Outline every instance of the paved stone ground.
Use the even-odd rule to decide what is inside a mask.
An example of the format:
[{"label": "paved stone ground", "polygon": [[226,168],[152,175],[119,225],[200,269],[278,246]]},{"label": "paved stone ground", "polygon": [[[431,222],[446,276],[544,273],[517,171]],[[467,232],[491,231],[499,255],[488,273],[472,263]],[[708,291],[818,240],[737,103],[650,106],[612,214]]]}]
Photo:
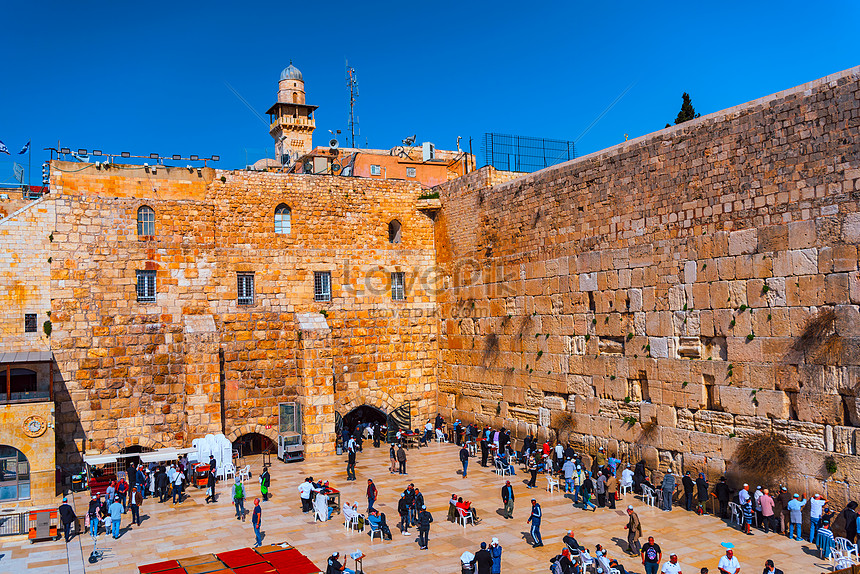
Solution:
[{"label": "paved stone ground", "polygon": [[[503,572],[547,572],[550,558],[561,551],[561,539],[566,529],[573,528],[579,541],[592,549],[598,542],[634,572],[642,572],[642,566],[620,551],[626,540],[624,505],[632,503],[642,519],[644,536],[654,535],[668,559],[669,552],[677,552],[686,574],[697,574],[704,565],[716,572],[716,562],[723,552],[719,542],[733,541],[744,574],[761,572],[765,558],[772,558],[787,574],[825,571],[825,562],[816,557],[810,544],[791,541],[784,537],[758,532],[749,537],[711,516],[700,517],[680,509],[665,512],[649,507],[628,493],[619,510],[599,509],[595,514],[577,509],[562,493],[545,491],[546,480],[539,476],[539,488],[528,491],[521,474],[512,479],[516,497],[515,520],[504,520],[497,512],[501,505],[499,491],[505,480],[471,460],[469,476],[464,480],[457,472],[460,467],[455,446],[435,444],[427,448],[409,451],[408,477],[388,474],[387,448],[375,449],[368,445],[358,457],[357,482],[345,482],[345,457],[334,456],[290,465],[276,461],[271,469],[273,498],[264,504],[263,525],[266,543],[289,541],[324,569],[326,557],[334,550],[348,553],[359,549],[367,555],[364,566],[367,573],[459,574],[458,557],[465,550],[475,551],[481,542],[497,536],[504,549]],[[99,545],[112,549],[98,565],[86,564],[86,572],[136,573],[135,565],[251,546],[254,541],[251,523],[237,521],[225,487],[221,486],[218,504],[204,504],[205,491],[191,488],[189,498],[178,507],[146,500],[142,508],[143,525],[127,529],[125,521],[119,540],[100,539]],[[381,495],[376,506],[385,512],[393,532],[393,541],[370,541],[366,534],[345,532],[340,514],[327,523],[315,523],[301,512],[296,486],[306,476],[327,480],[343,491],[343,501],[358,501],[362,510],[366,509],[366,478],[373,478]],[[0,539],[0,572],[43,574],[84,571],[84,559],[93,547],[91,537],[75,537],[68,547],[62,542],[30,543],[22,539]],[[415,542],[416,530],[404,537],[396,530],[396,499],[411,480],[422,490],[435,521],[430,531],[430,552],[420,551]],[[483,522],[466,528],[446,522],[449,496],[455,492],[473,501]],[[523,541],[530,498],[536,497],[544,510],[542,529],[545,547],[535,550]],[[262,460],[249,458],[254,476],[248,484],[249,497],[259,494],[257,479]],[[76,495],[76,508],[86,507],[85,494]]]}]

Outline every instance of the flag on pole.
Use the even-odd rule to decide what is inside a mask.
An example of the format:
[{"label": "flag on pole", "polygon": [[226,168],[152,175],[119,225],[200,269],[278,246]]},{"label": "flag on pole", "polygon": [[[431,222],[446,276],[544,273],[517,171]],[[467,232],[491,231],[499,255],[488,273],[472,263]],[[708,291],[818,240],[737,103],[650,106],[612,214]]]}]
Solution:
[{"label": "flag on pole", "polygon": [[31,141],[28,141],[22,149],[17,153],[20,155],[26,154],[29,150],[30,145]]},{"label": "flag on pole", "polygon": [[24,170],[22,165],[18,164],[17,162],[13,162],[13,169],[16,180],[20,183],[24,182],[23,181]]},{"label": "flag on pole", "polygon": [[1,141],[0,142],[0,153],[4,153],[8,155],[11,155],[8,150],[7,146]]}]

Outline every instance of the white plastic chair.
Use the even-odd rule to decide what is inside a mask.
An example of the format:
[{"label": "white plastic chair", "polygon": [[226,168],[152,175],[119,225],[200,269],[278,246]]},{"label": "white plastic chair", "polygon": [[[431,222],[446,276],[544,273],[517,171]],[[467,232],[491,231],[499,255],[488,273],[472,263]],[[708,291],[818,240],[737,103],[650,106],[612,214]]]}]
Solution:
[{"label": "white plastic chair", "polygon": [[621,483],[620,486],[620,491],[622,496],[626,495],[626,493],[631,492],[632,492],[632,488],[633,486],[632,482],[628,483]]},{"label": "white plastic chair", "polygon": [[357,530],[364,533],[364,524],[360,520],[361,515],[357,514],[352,516],[345,516],[344,525],[347,531]]},{"label": "white plastic chair", "polygon": [[739,504],[730,501],[728,504],[730,512],[731,517],[730,522],[738,524],[739,526],[743,524],[743,513]]},{"label": "white plastic chair", "polygon": [[551,493],[555,490],[560,490],[559,480],[549,475],[546,475],[547,484],[547,488]]},{"label": "white plastic chair", "polygon": [[373,540],[375,535],[378,534],[381,541],[382,539],[383,541],[383,534],[381,528],[381,526],[376,528],[374,528],[372,524],[369,524],[370,528],[370,538],[372,542]]},{"label": "white plastic chair", "polygon": [[836,572],[834,571],[850,568],[855,564],[853,560],[848,556],[842,553],[838,550],[834,549],[831,554],[830,558],[832,571]]},{"label": "white plastic chair", "polygon": [[239,470],[238,475],[240,479],[240,481],[244,482],[250,479],[250,464],[249,464]]},{"label": "white plastic chair", "polygon": [[653,489],[643,484],[641,487],[642,491],[642,497],[644,502],[653,507],[656,503],[656,497],[655,493]]},{"label": "white plastic chair", "polygon": [[860,553],[858,553],[858,544],[852,544],[849,540],[839,537],[834,538],[835,547],[842,555],[850,560],[853,553],[855,561],[860,561]]},{"label": "white plastic chair", "polygon": [[458,522],[465,528],[468,523],[474,524],[473,517],[471,512],[467,512],[463,509],[458,507],[457,509],[458,513]]}]

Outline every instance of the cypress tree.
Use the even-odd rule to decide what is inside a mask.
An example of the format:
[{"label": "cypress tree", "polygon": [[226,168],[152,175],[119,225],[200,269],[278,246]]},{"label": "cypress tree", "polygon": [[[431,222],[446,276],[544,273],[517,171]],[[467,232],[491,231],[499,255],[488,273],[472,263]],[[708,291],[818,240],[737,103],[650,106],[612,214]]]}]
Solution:
[{"label": "cypress tree", "polygon": [[675,120],[675,125],[700,117],[700,114],[696,113],[691,101],[691,96],[685,92],[681,95],[683,100],[681,108]]}]

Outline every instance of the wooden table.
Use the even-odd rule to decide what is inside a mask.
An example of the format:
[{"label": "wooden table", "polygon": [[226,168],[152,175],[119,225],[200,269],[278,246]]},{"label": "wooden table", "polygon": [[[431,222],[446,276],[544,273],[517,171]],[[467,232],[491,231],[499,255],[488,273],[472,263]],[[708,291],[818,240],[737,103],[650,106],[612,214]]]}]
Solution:
[{"label": "wooden table", "polygon": [[329,491],[325,493],[329,498],[327,503],[333,508],[340,514],[341,512],[341,494],[339,490],[333,489],[329,487]]}]

